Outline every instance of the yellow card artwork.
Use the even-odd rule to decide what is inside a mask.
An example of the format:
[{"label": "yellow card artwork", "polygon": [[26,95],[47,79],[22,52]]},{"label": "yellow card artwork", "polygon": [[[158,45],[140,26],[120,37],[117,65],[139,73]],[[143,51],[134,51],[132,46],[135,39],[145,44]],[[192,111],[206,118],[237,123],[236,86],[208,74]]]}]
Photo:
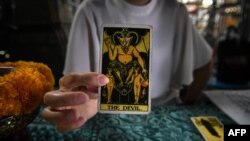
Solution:
[{"label": "yellow card artwork", "polygon": [[219,120],[218,118],[211,116],[201,116],[199,117],[191,117],[191,119],[194,124],[199,131],[202,135],[206,141],[224,141],[224,129],[223,125]]},{"label": "yellow card artwork", "polygon": [[105,74],[109,79],[109,83],[105,86],[101,87],[99,90],[100,95],[98,108],[100,113],[114,113],[137,114],[145,114],[149,112],[151,108],[150,89],[150,73],[151,39],[151,27],[143,25],[117,25],[113,24],[111,25],[104,25],[103,28],[101,40],[101,48],[100,65],[101,73]]}]

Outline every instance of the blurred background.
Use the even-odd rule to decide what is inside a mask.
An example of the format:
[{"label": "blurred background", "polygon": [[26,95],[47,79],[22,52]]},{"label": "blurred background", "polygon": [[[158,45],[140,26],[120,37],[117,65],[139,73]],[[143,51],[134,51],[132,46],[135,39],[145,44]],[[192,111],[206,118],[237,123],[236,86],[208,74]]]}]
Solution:
[{"label": "blurred background", "polygon": [[213,74],[209,82],[208,88],[223,89],[250,89],[250,84],[249,82],[250,78],[250,59],[249,61],[250,53],[250,43],[249,45],[250,37],[250,25],[249,21],[250,19],[250,0],[178,0],[186,5],[194,24],[200,33],[203,35],[215,52],[214,57],[214,69]]},{"label": "blurred background", "polygon": [[[68,35],[72,19],[77,8],[82,1],[83,0],[0,0],[0,62],[21,60],[42,62],[48,65],[52,70],[56,78],[56,82],[62,75],[62,71],[64,66],[64,62]],[[177,0],[180,2],[185,4],[188,10],[193,23],[215,51],[214,60],[214,70],[209,83],[208,88],[217,88],[244,89],[250,87],[249,64],[249,47],[250,38],[249,34],[250,4],[250,0]]]}]

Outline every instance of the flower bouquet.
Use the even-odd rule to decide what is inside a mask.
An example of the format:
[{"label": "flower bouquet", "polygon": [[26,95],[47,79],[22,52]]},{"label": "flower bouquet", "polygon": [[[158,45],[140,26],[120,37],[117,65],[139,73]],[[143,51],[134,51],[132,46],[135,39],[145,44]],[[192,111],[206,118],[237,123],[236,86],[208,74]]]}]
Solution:
[{"label": "flower bouquet", "polygon": [[20,130],[27,125],[34,119],[38,112],[40,106],[43,102],[43,97],[46,92],[52,90],[54,86],[55,80],[51,70],[47,65],[41,63],[21,61],[11,62],[0,63],[0,138],[6,137]]}]

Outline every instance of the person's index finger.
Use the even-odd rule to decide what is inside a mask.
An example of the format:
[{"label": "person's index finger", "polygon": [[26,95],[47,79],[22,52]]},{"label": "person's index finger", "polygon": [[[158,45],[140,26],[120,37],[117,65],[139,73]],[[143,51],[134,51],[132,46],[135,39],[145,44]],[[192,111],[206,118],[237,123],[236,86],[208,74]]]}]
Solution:
[{"label": "person's index finger", "polygon": [[83,74],[78,73],[70,74],[66,75],[60,79],[59,83],[60,87],[60,89],[69,89],[80,86],[89,86],[87,85],[96,86],[102,86],[108,83],[108,78],[104,75],[99,73],[93,72],[89,73],[81,73]]},{"label": "person's index finger", "polygon": [[[80,86],[84,86],[88,85],[91,81],[95,81],[94,78],[99,74],[94,73],[88,74],[90,73],[82,73],[84,74],[76,73],[71,73],[73,74],[68,74],[62,77],[59,81],[60,89],[70,89]],[[91,83],[95,83],[93,82]]]}]

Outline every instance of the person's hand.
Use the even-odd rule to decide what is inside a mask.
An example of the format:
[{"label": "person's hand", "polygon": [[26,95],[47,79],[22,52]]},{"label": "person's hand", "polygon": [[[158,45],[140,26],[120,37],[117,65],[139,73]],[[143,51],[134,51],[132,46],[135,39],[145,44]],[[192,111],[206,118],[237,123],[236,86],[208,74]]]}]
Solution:
[{"label": "person's hand", "polygon": [[94,116],[97,112],[97,107],[98,87],[102,86],[107,84],[109,80],[105,75],[99,73],[91,72],[92,73],[75,74],[71,74],[63,76],[59,81],[59,90],[46,93],[44,97],[44,103],[49,106],[44,109],[42,114],[44,118],[50,122],[54,123],[56,127],[59,131],[69,131],[78,128],[83,125],[89,119]]}]

